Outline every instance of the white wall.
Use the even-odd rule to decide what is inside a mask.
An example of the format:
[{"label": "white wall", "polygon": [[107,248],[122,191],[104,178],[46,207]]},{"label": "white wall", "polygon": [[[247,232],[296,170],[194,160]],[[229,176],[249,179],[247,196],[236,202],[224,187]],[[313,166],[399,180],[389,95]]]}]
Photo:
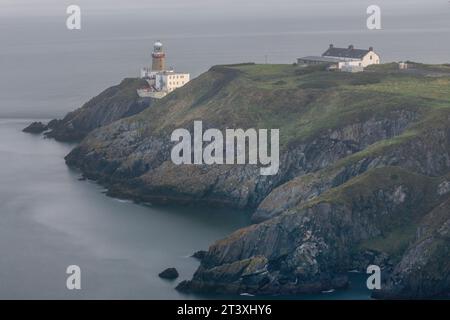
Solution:
[{"label": "white wall", "polygon": [[170,92],[176,89],[185,85],[190,79],[190,75],[188,74],[182,74],[176,73],[174,74],[169,74],[167,77],[167,91]]},{"label": "white wall", "polygon": [[176,89],[183,86],[190,81],[190,74],[172,73],[174,74],[168,73],[169,74],[163,73],[156,75],[156,81],[155,86],[158,91],[164,91],[171,92]]},{"label": "white wall", "polygon": [[380,64],[380,57],[374,52],[372,51],[368,53],[362,60],[363,67],[366,67],[373,64]]}]

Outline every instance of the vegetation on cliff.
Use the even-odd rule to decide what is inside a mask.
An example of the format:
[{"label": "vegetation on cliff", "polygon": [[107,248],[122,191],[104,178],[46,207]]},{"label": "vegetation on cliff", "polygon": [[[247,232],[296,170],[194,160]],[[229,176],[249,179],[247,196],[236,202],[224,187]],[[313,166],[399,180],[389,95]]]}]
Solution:
[{"label": "vegetation on cliff", "polygon": [[50,130],[45,135],[56,140],[70,142],[77,141],[81,141],[88,133],[97,128],[111,123],[122,118],[134,115],[142,111],[150,105],[150,99],[142,99],[138,97],[136,90],[146,85],[146,82],[140,79],[129,78],[122,81],[119,85],[108,88],[100,94],[89,101],[81,107],[72,112],[68,113],[63,119],[59,120],[55,119],[49,122],[47,126]]},{"label": "vegetation on cliff", "polygon": [[[342,287],[347,284],[346,271],[353,269],[362,270],[374,261],[382,265],[385,276],[383,290],[375,294],[379,297],[427,297],[446,294],[450,291],[448,254],[450,216],[447,210],[450,166],[450,67],[443,65],[412,64],[410,70],[399,70],[395,64],[373,66],[363,73],[354,74],[325,71],[322,66],[303,68],[291,65],[245,65],[217,66],[138,114],[112,123],[93,131],[66,158],[68,164],[81,168],[85,175],[107,185],[110,193],[143,201],[207,202],[255,209],[254,224],[213,245],[206,254],[192,281],[184,282],[178,287],[183,290],[224,292],[283,293],[313,292]],[[170,159],[170,133],[177,128],[192,129],[194,120],[202,120],[204,128],[231,128],[280,129],[280,170],[277,176],[260,176],[256,165],[174,165]]]}]

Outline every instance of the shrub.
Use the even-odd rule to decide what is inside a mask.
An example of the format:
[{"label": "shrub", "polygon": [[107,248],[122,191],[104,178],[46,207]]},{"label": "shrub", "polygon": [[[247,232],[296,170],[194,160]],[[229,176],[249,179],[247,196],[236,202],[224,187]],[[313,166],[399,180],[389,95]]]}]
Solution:
[{"label": "shrub", "polygon": [[293,72],[297,75],[304,75],[316,72],[323,71],[327,71],[329,64],[323,63],[325,64],[313,65],[309,66],[300,68],[294,71],[296,72]]},{"label": "shrub", "polygon": [[325,89],[338,86],[338,83],[333,81],[327,80],[315,80],[317,81],[312,81],[299,85],[298,88],[303,89]]}]

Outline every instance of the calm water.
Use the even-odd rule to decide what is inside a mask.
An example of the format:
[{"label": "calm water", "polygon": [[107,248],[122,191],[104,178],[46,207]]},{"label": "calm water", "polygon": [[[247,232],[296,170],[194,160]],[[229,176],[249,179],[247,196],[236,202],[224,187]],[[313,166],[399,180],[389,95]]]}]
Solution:
[{"label": "calm water", "polygon": [[[67,168],[62,157],[70,151],[71,146],[20,131],[30,120],[0,120],[0,225],[0,299],[21,298],[100,298],[171,299],[200,297],[180,294],[174,289],[179,280],[190,278],[198,265],[198,261],[189,257],[195,250],[206,249],[214,241],[249,223],[247,214],[230,210],[154,207],[143,206],[105,196],[101,187],[91,182],[79,180],[80,174]],[[315,296],[296,297],[303,299],[368,298],[362,277],[356,277],[351,291]],[[65,286],[67,265],[79,265],[82,271],[82,291],[68,291]],[[180,271],[180,278],[173,282],[160,279],[157,274],[165,268],[175,266]]]},{"label": "calm water", "polygon": [[[102,188],[93,183],[78,180],[79,174],[67,168],[62,157],[70,151],[70,146],[20,132],[26,122],[18,120],[0,120],[0,222],[0,298],[178,298],[182,297],[173,289],[176,283],[160,280],[157,274],[169,266],[176,266],[180,273],[180,280],[189,278],[198,265],[197,261],[189,257],[194,251],[207,248],[213,241],[248,223],[245,215],[231,211],[146,207],[108,197],[102,193]],[[65,268],[73,263],[82,268],[82,291],[70,293],[65,287]]]}]

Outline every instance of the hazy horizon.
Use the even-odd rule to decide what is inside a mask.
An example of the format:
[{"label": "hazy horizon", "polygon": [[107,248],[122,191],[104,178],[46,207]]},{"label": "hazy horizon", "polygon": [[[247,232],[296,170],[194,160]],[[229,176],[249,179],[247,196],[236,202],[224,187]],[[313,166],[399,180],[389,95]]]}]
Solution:
[{"label": "hazy horizon", "polygon": [[161,39],[166,47],[169,65],[179,70],[190,72],[194,77],[220,63],[257,62],[282,63],[293,63],[297,57],[322,53],[330,42],[342,47],[351,44],[365,49],[372,45],[381,56],[383,61],[412,60],[431,63],[449,63],[450,44],[444,41],[450,32],[450,5],[447,0],[417,1],[376,1],[382,7],[382,30],[369,31],[366,27],[366,9],[374,1],[346,0],[339,2],[324,0],[313,2],[290,0],[251,0],[244,3],[236,0],[158,0],[154,1],[84,0],[76,1],[82,11],[82,30],[69,31],[66,27],[66,9],[73,1],[43,0],[39,4],[24,0],[0,0],[0,68],[0,117],[57,118],[76,108],[109,86],[116,84],[126,77],[137,77],[141,67],[149,64],[152,42]]}]

